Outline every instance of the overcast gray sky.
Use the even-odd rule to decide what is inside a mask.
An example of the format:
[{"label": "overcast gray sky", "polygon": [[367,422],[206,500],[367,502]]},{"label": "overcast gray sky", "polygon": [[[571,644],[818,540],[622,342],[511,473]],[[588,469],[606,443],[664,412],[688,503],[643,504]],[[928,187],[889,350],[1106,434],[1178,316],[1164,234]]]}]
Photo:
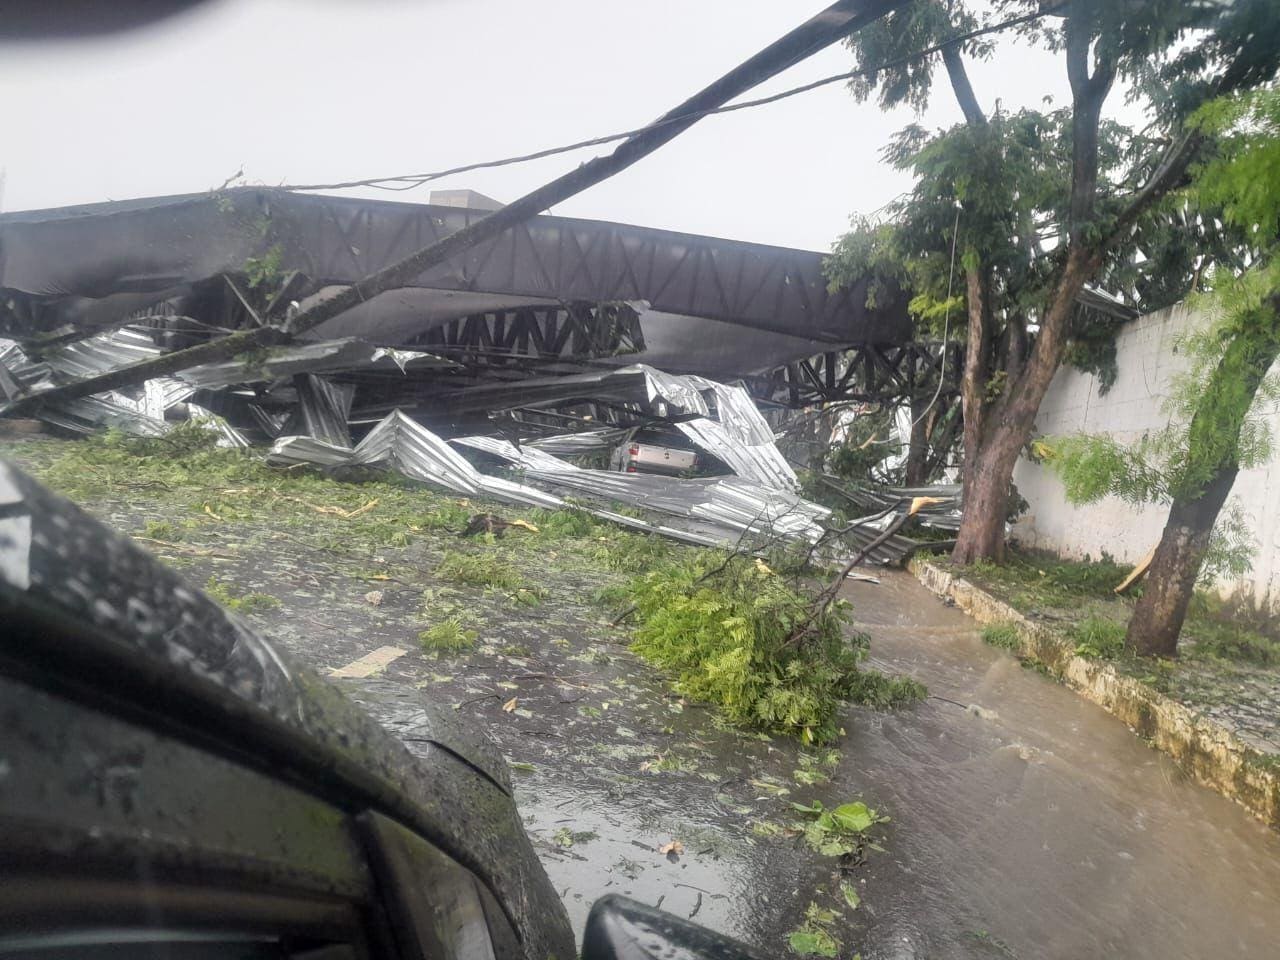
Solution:
[{"label": "overcast gray sky", "polygon": [[[654,118],[827,4],[820,0],[418,0],[225,0],[154,28],[92,41],[0,47],[0,96],[5,106],[0,162],[7,174],[3,209],[12,210],[210,189],[242,167],[249,182],[326,182],[431,170],[538,149],[635,126]],[[840,84],[778,103],[706,120],[636,166],[556,208],[553,212],[825,251],[853,211],[872,211],[906,188],[906,178],[880,162],[878,152],[892,132],[913,118],[908,110],[885,115],[873,104],[857,104]],[[1067,93],[1061,62],[1010,43],[995,63],[974,66],[975,87],[988,110],[997,97],[1011,108]],[[607,147],[497,170],[476,172],[434,184],[437,189],[470,187],[506,202]],[[851,68],[849,53],[835,46],[760,88],[765,93]],[[922,121],[933,127],[956,122],[959,113],[948,94],[940,97]],[[362,195],[426,201],[428,187],[405,194],[361,191]]]}]

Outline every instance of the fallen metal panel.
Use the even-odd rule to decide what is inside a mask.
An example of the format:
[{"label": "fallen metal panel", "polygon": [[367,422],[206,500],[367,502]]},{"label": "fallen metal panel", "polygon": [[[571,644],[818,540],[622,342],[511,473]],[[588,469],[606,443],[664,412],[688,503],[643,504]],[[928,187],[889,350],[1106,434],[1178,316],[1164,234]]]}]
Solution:
[{"label": "fallen metal panel", "polygon": [[375,426],[352,452],[350,464],[387,465],[409,476],[465,493],[475,494],[479,488],[477,471],[442,439],[397,409]]},{"label": "fallen metal panel", "polygon": [[353,450],[348,446],[339,445],[305,436],[286,436],[276,440],[267,455],[267,462],[274,465],[287,466],[306,464],[325,467],[334,467],[344,465],[350,462]]},{"label": "fallen metal panel", "polygon": [[541,482],[674,515],[704,521],[729,532],[746,532],[815,541],[825,532],[821,522],[832,512],[823,506],[808,502],[794,493],[755,483],[741,477],[681,479],[650,474],[638,474],[580,468],[541,451],[516,447],[508,441],[490,437],[464,437],[451,441],[508,460]]},{"label": "fallen metal panel", "polygon": [[572,434],[563,434],[522,442],[522,447],[532,448],[559,457],[591,455],[610,451],[632,431],[624,429],[605,428]]},{"label": "fallen metal panel", "polygon": [[310,373],[295,375],[294,382],[298,397],[298,402],[293,415],[285,427],[286,432],[297,433],[323,440],[332,444],[349,446],[351,439],[348,421],[354,394],[354,386],[347,384],[338,384]]},{"label": "fallen metal panel", "polygon": [[500,478],[484,476],[439,437],[397,409],[387,416],[354,449],[311,437],[291,436],[276,440],[268,456],[268,462],[277,465],[311,464],[328,467],[355,465],[383,466],[432,485],[467,495],[486,494],[505,501],[554,509],[564,505],[564,500],[551,494]]},{"label": "fallen metal panel", "polygon": [[191,403],[189,407],[192,417],[205,422],[219,434],[218,446],[233,449],[247,449],[251,446],[247,438],[230,424],[225,418],[197,404]]},{"label": "fallen metal panel", "polygon": [[[393,353],[356,338],[346,338],[305,343],[300,345],[271,349],[261,356],[253,356],[193,367],[176,375],[183,381],[202,388],[214,388],[237,384],[275,380],[303,373],[319,373],[366,368],[380,362],[390,369],[403,369],[403,364],[420,360],[427,354],[419,354],[413,357],[396,357]],[[448,362],[431,357],[432,364],[451,366]]]},{"label": "fallen metal panel", "polygon": [[135,405],[122,403],[96,396],[92,396],[63,402],[56,407],[43,408],[39,413],[39,419],[67,430],[85,434],[93,433],[103,427],[112,427],[131,434],[143,436],[161,436],[168,430],[165,423],[140,412]]}]

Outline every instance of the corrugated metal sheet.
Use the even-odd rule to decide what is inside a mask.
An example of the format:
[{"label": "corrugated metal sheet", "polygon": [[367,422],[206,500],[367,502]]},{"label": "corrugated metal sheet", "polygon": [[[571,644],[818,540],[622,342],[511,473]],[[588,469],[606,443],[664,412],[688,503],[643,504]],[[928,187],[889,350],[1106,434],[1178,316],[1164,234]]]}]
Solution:
[{"label": "corrugated metal sheet", "polygon": [[538,481],[664,513],[706,522],[731,535],[746,532],[815,542],[824,531],[821,521],[830,515],[830,509],[805,500],[794,493],[738,477],[682,479],[651,474],[637,474],[579,468],[539,450],[515,446],[508,441],[490,437],[464,437],[452,441],[509,461]]}]

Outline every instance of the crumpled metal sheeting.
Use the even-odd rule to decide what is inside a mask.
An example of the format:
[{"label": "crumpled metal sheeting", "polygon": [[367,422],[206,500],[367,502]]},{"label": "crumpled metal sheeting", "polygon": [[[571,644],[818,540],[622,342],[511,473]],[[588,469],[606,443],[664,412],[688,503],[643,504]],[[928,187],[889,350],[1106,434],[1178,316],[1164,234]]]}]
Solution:
[{"label": "crumpled metal sheeting", "polygon": [[469,495],[486,494],[505,501],[554,509],[565,505],[563,498],[502,478],[483,475],[439,437],[397,409],[374,427],[354,449],[310,437],[295,436],[280,438],[273,445],[267,459],[268,463],[279,465],[310,464],[331,467],[350,465],[378,465],[394,469],[411,477],[452,491]]},{"label": "crumpled metal sheeting", "polygon": [[958,530],[960,522],[960,511],[962,496],[961,484],[942,483],[917,487],[892,487],[842,483],[827,477],[829,485],[851,502],[864,509],[879,512],[900,504],[906,505],[915,498],[922,497],[939,498],[944,502],[922,506],[916,516],[921,524],[942,530]]},{"label": "crumpled metal sheeting", "polygon": [[158,356],[163,352],[146,332],[130,328],[122,328],[45,350],[41,360],[34,360],[14,341],[0,341],[0,360],[27,392],[41,392],[64,382],[90,377]]},{"label": "crumpled metal sheeting", "polygon": [[619,369],[618,374],[628,374],[639,373],[644,375],[648,397],[651,402],[659,398],[677,406],[688,414],[698,414],[704,417],[710,417],[710,408],[694,382],[696,378],[673,375],[644,364],[635,364]]},{"label": "crumpled metal sheeting", "polygon": [[498,477],[477,474],[477,483],[481,491],[497,499],[550,509],[557,509],[567,505],[563,499],[547,492]]},{"label": "crumpled metal sheeting", "polygon": [[294,380],[299,400],[283,431],[290,433],[298,433],[338,445],[350,446],[351,438],[348,421],[354,394],[354,386],[349,384],[338,384],[310,373],[297,375]]},{"label": "crumpled metal sheeting", "polygon": [[695,545],[709,547],[724,547],[726,543],[724,536],[713,536],[692,531],[653,523],[609,510],[593,509],[586,510],[593,516],[645,533],[660,535]]},{"label": "crumpled metal sheeting", "polygon": [[508,461],[526,470],[551,473],[566,472],[580,472],[584,469],[528,444],[522,444],[519,449],[509,441],[503,439],[483,436],[470,436],[451,439],[451,443],[471,447]]},{"label": "crumpled metal sheeting", "polygon": [[16,341],[0,339],[0,362],[23,391],[32,392],[47,389],[54,385],[52,379],[53,369],[45,362],[31,360]]},{"label": "crumpled metal sheeting", "polygon": [[300,373],[320,373],[369,368],[381,365],[403,371],[408,363],[419,364],[428,360],[434,365],[455,366],[452,362],[414,351],[396,351],[377,347],[357,337],[304,343],[296,346],[271,348],[261,358],[237,359],[202,365],[182,371],[177,376],[184,381],[203,388],[213,388],[249,382],[281,379]]},{"label": "crumpled metal sheeting", "polygon": [[377,424],[355,448],[349,461],[353,465],[384,463],[414,478],[435,483],[463,493],[475,494],[479,488],[477,471],[442,439],[397,409]]},{"label": "crumpled metal sheeting", "polygon": [[54,407],[44,408],[38,413],[41,420],[74,432],[86,434],[92,433],[101,427],[113,427],[127,433],[142,436],[161,436],[168,431],[168,425],[162,420],[155,419],[139,411],[135,402],[121,403],[119,395],[110,395],[110,399],[99,396],[92,396],[65,401]]},{"label": "crumpled metal sheeting", "polygon": [[630,431],[625,429],[604,428],[569,434],[563,434],[522,442],[522,447],[532,448],[557,456],[579,456],[611,451]]},{"label": "crumpled metal sheeting", "polygon": [[155,419],[163,420],[166,411],[177,404],[186,400],[194,393],[196,388],[179,380],[168,377],[145,380],[140,411]]},{"label": "crumpled metal sheeting", "polygon": [[[866,562],[875,564],[896,566],[900,564],[924,545],[921,541],[895,534],[871,550],[866,557]],[[873,530],[851,532],[846,537],[858,552],[863,549],[879,534]]]},{"label": "crumpled metal sheeting", "polygon": [[728,531],[739,533],[743,531],[816,541],[824,530],[816,521],[817,517],[827,515],[829,511],[781,491],[757,485],[740,478],[722,478],[715,480],[685,480],[646,474],[632,474],[591,470],[553,472],[528,470],[530,476],[547,483],[669,514],[708,522]]},{"label": "crumpled metal sheeting", "polygon": [[745,445],[731,436],[721,423],[706,419],[676,423],[677,428],[699,447],[726,463],[737,476],[777,489],[792,491],[798,489],[798,480],[771,440],[768,444],[756,446]]},{"label": "crumpled metal sheeting", "polygon": [[431,361],[431,365],[438,366],[457,366],[456,362],[448,360],[433,354],[421,351],[385,347],[381,347],[374,350],[370,363],[375,364],[385,358],[392,360],[402,373],[406,372],[408,365],[422,361]]},{"label": "crumpled metal sheeting", "polygon": [[716,419],[731,436],[749,446],[773,446],[775,439],[774,433],[749,394],[744,388],[698,377],[689,378],[702,388],[712,390],[716,397]]},{"label": "crumpled metal sheeting", "polygon": [[146,332],[125,327],[44,351],[43,359],[50,367],[67,378],[76,379],[86,378],[156,357],[164,352]]},{"label": "crumpled metal sheeting", "polygon": [[353,451],[349,446],[342,446],[305,436],[286,436],[276,440],[265,458],[270,465],[291,466],[305,464],[328,467],[341,466],[350,462]]},{"label": "crumpled metal sheeting", "polygon": [[247,407],[250,416],[259,429],[269,437],[273,439],[289,435],[285,429],[291,417],[288,412],[266,410],[259,404],[249,403]]},{"label": "crumpled metal sheeting", "polygon": [[[700,418],[675,425],[698,446],[727,464],[739,476],[767,486],[790,490],[799,489],[797,476],[776,447],[772,430],[745,389],[696,376],[674,376],[644,364],[634,364],[619,372],[644,374],[649,402],[661,398],[689,413],[702,414]],[[714,418],[705,397],[706,392],[714,395],[716,408]]]},{"label": "crumpled metal sheeting", "polygon": [[695,507],[694,515],[744,529],[803,539],[814,542],[826,531],[819,521],[829,516],[832,511],[822,506],[805,500],[797,495],[764,487],[741,478],[721,478],[713,483],[711,499]]},{"label": "crumpled metal sheeting", "polygon": [[792,493],[736,477],[681,479],[656,475],[584,469],[523,445],[519,450],[508,441],[489,437],[464,437],[451,441],[492,454],[515,464],[540,481],[682,517],[705,521],[733,532],[747,531],[815,542],[825,530],[819,521],[830,515],[830,510]]},{"label": "crumpled metal sheeting", "polygon": [[207,422],[209,426],[220,434],[217,446],[230,449],[248,449],[251,445],[248,439],[222,416],[197,404],[191,403],[189,409],[193,418]]}]

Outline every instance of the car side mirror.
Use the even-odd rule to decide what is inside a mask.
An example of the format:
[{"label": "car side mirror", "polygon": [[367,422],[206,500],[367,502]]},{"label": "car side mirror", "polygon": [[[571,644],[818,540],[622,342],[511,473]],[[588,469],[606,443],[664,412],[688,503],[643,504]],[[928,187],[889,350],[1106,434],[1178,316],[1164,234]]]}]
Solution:
[{"label": "car side mirror", "polygon": [[762,960],[761,956],[746,945],[696,924],[618,895],[608,895],[594,902],[586,923],[581,960],[712,960]]}]

